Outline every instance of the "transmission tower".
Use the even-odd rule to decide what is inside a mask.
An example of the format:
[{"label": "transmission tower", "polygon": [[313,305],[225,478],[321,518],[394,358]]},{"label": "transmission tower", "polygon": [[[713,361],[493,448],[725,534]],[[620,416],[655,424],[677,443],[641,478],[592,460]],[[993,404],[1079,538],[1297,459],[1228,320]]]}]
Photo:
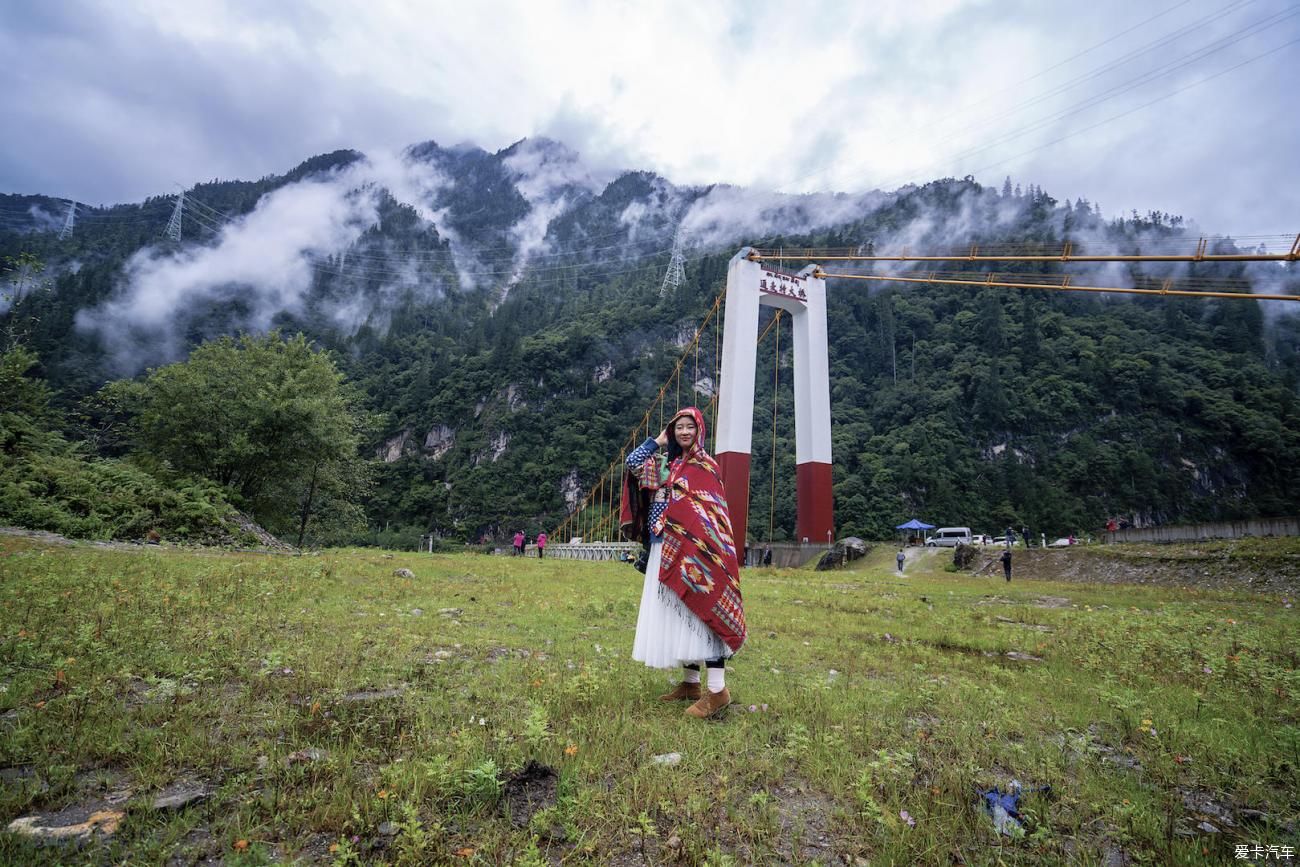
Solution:
[{"label": "transmission tower", "polygon": [[680,286],[684,279],[683,231],[680,223],[674,236],[671,258],[661,286],[661,297],[666,296],[670,286],[675,289]]},{"label": "transmission tower", "polygon": [[183,210],[185,199],[185,194],[183,189],[179,194],[169,222],[164,231],[165,235],[173,240],[177,241],[181,241],[182,220]]},{"label": "transmission tower", "polygon": [[77,201],[69,201],[69,205],[64,224],[59,234],[59,240],[64,240],[73,234],[77,205]]}]

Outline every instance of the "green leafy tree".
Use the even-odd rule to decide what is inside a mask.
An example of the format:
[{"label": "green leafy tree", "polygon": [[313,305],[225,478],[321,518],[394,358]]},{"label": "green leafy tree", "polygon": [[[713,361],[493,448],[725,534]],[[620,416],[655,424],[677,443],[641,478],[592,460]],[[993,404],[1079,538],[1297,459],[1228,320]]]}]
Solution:
[{"label": "green leafy tree", "polygon": [[219,483],[265,527],[282,535],[295,534],[301,545],[313,518],[327,517],[332,525],[349,514],[358,515],[355,506],[369,486],[369,473],[357,450],[371,419],[359,406],[359,400],[326,352],[315,349],[302,334],[286,339],[275,333],[262,336],[223,337],[196,348],[188,360],[151,371],[138,388],[137,447],[150,459]]},{"label": "green leafy tree", "polygon": [[97,539],[159,537],[227,542],[233,535],[226,521],[232,510],[215,485],[173,474],[158,478],[129,461],[96,458],[85,453],[80,443],[69,443],[56,427],[62,416],[50,407],[51,389],[33,373],[38,366],[37,354],[18,344],[0,356],[0,523],[57,532],[72,537]]}]

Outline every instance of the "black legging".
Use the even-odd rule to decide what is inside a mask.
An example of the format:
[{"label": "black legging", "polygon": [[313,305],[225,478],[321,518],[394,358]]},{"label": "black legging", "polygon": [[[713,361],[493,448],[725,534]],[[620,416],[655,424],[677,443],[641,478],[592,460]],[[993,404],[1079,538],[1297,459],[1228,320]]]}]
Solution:
[{"label": "black legging", "polygon": [[[725,668],[725,658],[720,657],[715,659],[706,661],[705,664],[707,668]],[[696,671],[700,670],[698,664],[689,664],[683,666],[684,668]]]}]

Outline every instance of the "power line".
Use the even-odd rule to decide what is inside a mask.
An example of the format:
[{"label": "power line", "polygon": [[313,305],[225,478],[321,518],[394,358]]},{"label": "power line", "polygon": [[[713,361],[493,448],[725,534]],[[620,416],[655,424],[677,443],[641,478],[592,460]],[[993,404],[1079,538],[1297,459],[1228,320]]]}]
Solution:
[{"label": "power line", "polygon": [[[537,266],[527,266],[526,274],[575,274],[589,271],[602,262],[579,261],[574,263]],[[629,264],[658,258],[671,250],[662,249],[619,260],[612,260],[613,264]],[[516,268],[502,270],[482,271],[466,267],[465,272],[475,277],[509,277],[518,272]],[[192,209],[190,218],[211,231],[222,231],[226,224],[217,223],[211,216],[196,214]],[[386,266],[394,265],[393,257],[372,256],[368,257],[348,251],[343,254],[350,260],[357,259],[367,262],[378,262]],[[410,271],[396,270],[392,267],[377,267],[366,264],[365,273],[393,276],[408,276]],[[441,263],[436,261],[426,261],[404,256],[397,263],[412,261],[417,266]],[[454,265],[459,260],[450,260]],[[192,203],[196,200],[186,199]]]},{"label": "power line", "polygon": [[[656,251],[655,254],[618,261],[594,262],[529,269],[524,272],[526,279],[519,282],[532,286],[560,285],[566,279],[576,276],[585,276],[605,278],[659,270],[657,265],[639,265],[628,268],[617,267],[656,258],[666,251]],[[360,271],[345,274],[341,267],[332,265],[324,259],[305,256],[307,265],[320,273],[343,276],[410,278],[412,271],[364,264]],[[191,210],[191,219],[214,231],[220,231],[224,226]],[[512,276],[516,271],[475,272],[471,270],[469,274],[476,278]],[[703,252],[700,256],[689,259],[684,258],[682,262],[701,260],[716,253]],[[548,281],[535,279],[537,274],[555,278]],[[611,265],[615,270],[602,270],[601,265]]]},{"label": "power line", "polygon": [[[1007,142],[1050,123],[1078,113],[1151,81],[1169,74],[1255,34],[1260,27],[1272,24],[1300,13],[1300,8],[1295,8],[1246,27],[1215,43],[1184,55],[1164,66],[1125,81],[1105,93],[1080,100],[1054,114],[1001,134],[989,143],[976,148],[948,153],[932,163],[896,175],[879,185],[885,188],[905,183],[915,176],[940,172],[957,160],[991,148],[998,144]],[[1045,148],[1123,117],[1268,56],[1294,43],[1294,40],[1219,72],[1205,77],[1128,111],[1122,112],[1102,121],[1074,131],[1043,145],[967,172],[972,175]]]},{"label": "power line", "polygon": [[1073,131],[1046,143],[995,162],[980,167],[969,172],[972,175],[1003,164],[1054,145],[1080,134],[1090,131],[1113,121],[1150,107],[1160,102],[1263,59],[1300,42],[1299,37],[1213,74],[1181,87],[1140,105],[1078,130]]},{"label": "power line", "polygon": [[[1194,31],[1199,30],[1220,18],[1224,17],[1232,12],[1235,12],[1244,6],[1253,3],[1253,0],[1239,0],[1235,3],[1231,3],[1224,8],[1211,13],[1181,27],[1170,34],[1144,44],[1116,60],[1109,61],[1073,79],[1068,82],[1034,97],[1010,108],[995,118],[995,121],[985,121],[978,123],[975,128],[986,125],[990,122],[995,122],[1003,118],[1012,116],[1024,109],[1029,108],[1051,96],[1059,94],[1065,90],[1069,90],[1077,84],[1097,78],[1101,75],[1125,65],[1136,57],[1152,51],[1176,40],[1182,36],[1189,34]],[[876,182],[876,187],[881,188],[887,188],[897,186],[910,181],[919,174],[940,172],[954,160],[966,155],[965,151],[957,153],[949,153],[925,166],[919,166],[904,173],[899,173],[883,182]],[[1284,10],[1280,13],[1276,13],[1272,16],[1245,28],[1245,29],[1237,31],[1222,39],[1234,39],[1234,42],[1238,42],[1246,36],[1251,34],[1261,26],[1277,23],[1285,18],[1293,16],[1297,11],[1295,8],[1290,10]],[[1109,98],[1109,96],[1091,96],[1062,110],[1053,120],[1060,120],[1060,117],[1067,116],[1072,113],[1088,108]],[[1145,81],[1151,81],[1154,73],[1145,73],[1137,77],[1131,78],[1109,91],[1110,96],[1118,95],[1118,88],[1135,82],[1142,83]],[[852,186],[855,181],[860,181],[871,176],[865,173],[854,174],[849,176],[847,180],[840,182],[845,186]],[[1033,129],[1035,125],[1031,125],[1000,136],[1000,138],[1013,138]],[[780,186],[786,187],[812,177],[819,172],[806,174]],[[1207,47],[1211,50],[1207,53],[1211,53],[1227,46],[1225,45],[1215,45],[1213,43],[1206,47],[1196,50],[1201,52],[1205,52]],[[915,127],[912,131],[924,130],[939,126],[942,121],[927,126]],[[969,113],[971,108],[984,103],[977,103],[966,109],[958,109],[958,113]],[[1182,61],[1198,52],[1191,52],[1191,55],[1185,55],[1177,61],[1171,61],[1171,63]],[[902,136],[894,136],[894,138],[888,140],[888,143],[896,142]],[[975,152],[992,147],[992,144],[981,148],[975,148]],[[991,165],[1000,165],[1011,160],[1002,160]],[[948,131],[956,131],[962,128],[954,126]],[[944,135],[936,135],[936,138],[944,138]],[[949,113],[944,117],[950,117],[953,113]],[[1011,159],[1016,159],[1023,154],[1016,157],[1011,157]],[[1208,77],[1203,81],[1209,81]],[[1093,127],[1087,127],[1087,129],[1093,129]],[[1198,57],[1192,59],[1196,61]],[[1063,64],[1057,64],[1058,67]]]}]

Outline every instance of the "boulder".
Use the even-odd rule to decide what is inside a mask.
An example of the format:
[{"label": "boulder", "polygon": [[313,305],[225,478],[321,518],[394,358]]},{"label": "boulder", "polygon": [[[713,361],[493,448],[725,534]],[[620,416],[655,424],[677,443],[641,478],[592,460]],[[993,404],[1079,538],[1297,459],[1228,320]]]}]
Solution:
[{"label": "boulder", "polygon": [[865,556],[871,549],[871,545],[857,537],[847,537],[836,542],[822,557],[818,563],[816,570],[822,571],[839,568],[848,563]]},{"label": "boulder", "polygon": [[959,570],[964,570],[969,569],[974,562],[979,553],[979,549],[972,545],[958,544],[954,550],[953,559],[954,566]]}]

